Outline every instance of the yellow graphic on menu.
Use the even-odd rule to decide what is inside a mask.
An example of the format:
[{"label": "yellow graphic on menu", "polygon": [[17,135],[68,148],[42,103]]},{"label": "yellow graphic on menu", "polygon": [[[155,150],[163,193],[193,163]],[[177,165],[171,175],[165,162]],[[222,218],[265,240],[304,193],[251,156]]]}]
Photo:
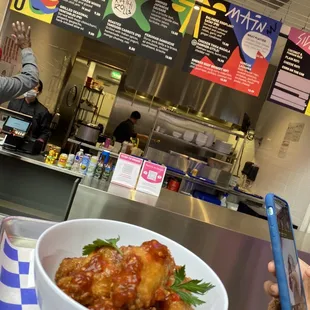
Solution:
[{"label": "yellow graphic on menu", "polygon": [[310,116],[310,102],[309,100],[305,113],[305,115]]},{"label": "yellow graphic on menu", "polygon": [[59,4],[59,0],[12,0],[11,3],[10,9],[12,10],[33,18],[40,20],[47,23],[51,23],[54,15],[58,10],[57,4],[58,5]]},{"label": "yellow graphic on menu", "polygon": [[173,0],[172,9],[173,7],[174,11],[178,12],[180,18],[181,26],[180,30],[178,31],[183,34],[184,34],[190,21],[193,11],[195,5],[195,1],[191,0]]},{"label": "yellow graphic on menu", "polygon": [[200,1],[199,1],[202,5],[200,8],[198,16],[195,27],[194,34],[194,38],[198,39],[200,29],[201,19],[202,12],[215,16],[217,13],[217,11],[220,11],[226,13],[227,11],[227,9],[225,5],[221,3],[217,3],[213,5],[213,7],[212,8],[208,0],[202,0]]}]

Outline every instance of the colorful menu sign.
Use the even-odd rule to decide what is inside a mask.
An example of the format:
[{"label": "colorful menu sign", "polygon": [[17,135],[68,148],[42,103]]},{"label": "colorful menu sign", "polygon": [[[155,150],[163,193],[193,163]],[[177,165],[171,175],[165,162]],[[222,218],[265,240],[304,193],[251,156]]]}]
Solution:
[{"label": "colorful menu sign", "polygon": [[151,59],[166,65],[172,65],[182,41],[183,35],[190,20],[195,4],[195,0],[174,0],[170,1],[160,0],[21,0],[12,0],[11,9],[26,15],[57,26],[70,30],[75,31],[85,36],[96,39],[113,46]]},{"label": "colorful menu sign", "polygon": [[196,76],[246,93],[255,96],[259,95],[269,64],[281,27],[281,22],[277,21],[223,0],[203,0],[200,9],[193,36],[184,65],[184,71]]},{"label": "colorful menu sign", "polygon": [[310,96],[310,33],[293,28],[292,27],[282,56],[280,62],[277,73],[270,92],[268,100],[270,101],[287,107],[310,116],[310,103],[309,105]]}]

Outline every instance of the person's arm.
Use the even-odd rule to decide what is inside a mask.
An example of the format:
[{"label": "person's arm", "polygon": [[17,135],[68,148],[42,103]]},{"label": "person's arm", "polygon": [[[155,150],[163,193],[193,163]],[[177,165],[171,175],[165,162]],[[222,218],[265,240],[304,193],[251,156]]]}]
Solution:
[{"label": "person's arm", "polygon": [[141,140],[148,140],[149,138],[149,136],[137,133],[136,136],[138,138]]},{"label": "person's arm", "polygon": [[49,113],[47,111],[43,116],[42,121],[40,125],[41,129],[42,129],[41,132],[40,137],[39,135],[38,140],[43,141],[41,142],[46,143],[48,140],[51,134],[50,127],[50,123],[51,117]]},{"label": "person's arm", "polygon": [[39,74],[37,65],[35,57],[31,48],[30,33],[30,26],[26,32],[24,23],[17,23],[13,25],[14,34],[12,36],[14,39],[16,44],[21,48],[22,60],[22,71],[20,74],[13,77],[0,77],[0,103],[8,101],[19,96],[38,85],[39,81]]}]

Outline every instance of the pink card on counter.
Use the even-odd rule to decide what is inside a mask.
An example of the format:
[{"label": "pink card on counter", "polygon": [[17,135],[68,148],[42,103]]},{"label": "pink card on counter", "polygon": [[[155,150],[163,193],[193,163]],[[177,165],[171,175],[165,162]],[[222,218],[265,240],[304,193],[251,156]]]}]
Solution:
[{"label": "pink card on counter", "polygon": [[139,175],[143,161],[144,160],[133,156],[122,153],[121,153],[117,162],[116,165],[111,182],[111,183],[116,184],[132,189],[136,186]]},{"label": "pink card on counter", "polygon": [[140,175],[137,187],[137,190],[145,193],[157,196],[159,196],[162,186],[166,172],[166,167],[161,165],[155,164],[151,162],[144,162]]}]

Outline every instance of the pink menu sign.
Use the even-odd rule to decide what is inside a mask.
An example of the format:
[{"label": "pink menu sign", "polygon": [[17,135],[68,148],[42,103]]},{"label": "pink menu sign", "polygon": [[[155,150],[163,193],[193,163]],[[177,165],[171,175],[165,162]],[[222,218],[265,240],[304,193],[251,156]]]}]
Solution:
[{"label": "pink menu sign", "polygon": [[166,167],[161,165],[155,164],[151,162],[144,162],[140,175],[137,187],[137,190],[149,194],[157,196],[159,196],[162,186],[166,172]]},{"label": "pink menu sign", "polygon": [[111,183],[120,185],[129,188],[133,189],[136,186],[139,175],[143,161],[144,160],[133,156],[122,153],[121,153],[117,162],[113,175],[111,182]]},{"label": "pink menu sign", "polygon": [[270,92],[268,100],[296,111],[310,116],[310,33],[295,28],[291,28],[287,42],[284,48],[283,54],[280,61],[277,73],[273,82]]}]

